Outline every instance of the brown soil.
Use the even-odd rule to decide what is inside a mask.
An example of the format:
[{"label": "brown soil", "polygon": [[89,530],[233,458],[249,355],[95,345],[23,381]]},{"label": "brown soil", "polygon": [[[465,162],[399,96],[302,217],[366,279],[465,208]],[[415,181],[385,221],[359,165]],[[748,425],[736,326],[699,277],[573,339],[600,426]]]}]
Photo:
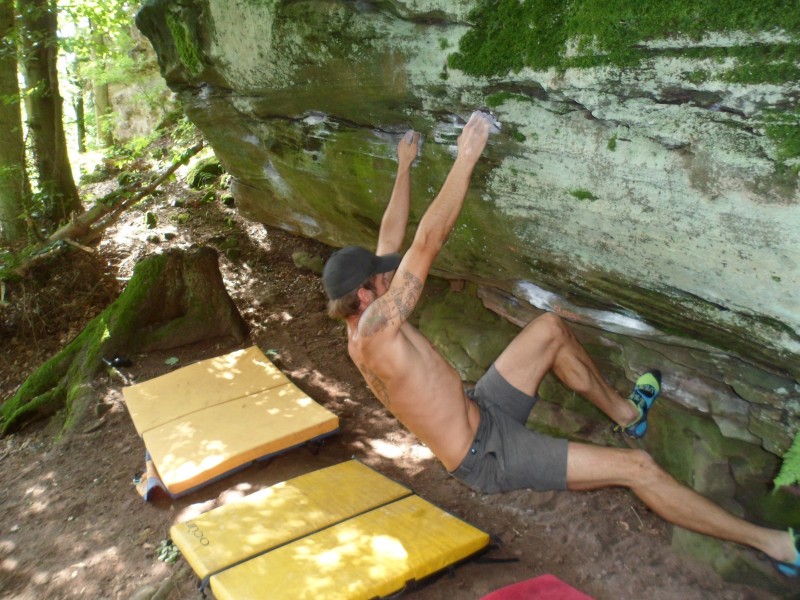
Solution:
[{"label": "brown soil", "polygon": [[[710,568],[675,554],[670,545],[670,528],[627,491],[614,489],[590,493],[539,493],[523,491],[493,496],[477,495],[453,480],[418,441],[398,424],[371,395],[346,354],[343,329],[324,315],[324,301],[318,275],[294,265],[291,253],[301,250],[325,257],[330,250],[314,242],[248,222],[216,200],[203,203],[203,194],[172,183],[157,200],[150,200],[134,210],[105,237],[94,256],[78,252],[37,269],[24,281],[10,284],[0,314],[0,398],[7,398],[36,366],[54,354],[119,293],[139,257],[174,245],[207,244],[221,249],[220,263],[226,285],[251,329],[252,339],[299,387],[340,416],[342,433],[330,439],[316,456],[307,449],[292,450],[263,465],[254,466],[177,501],[142,502],[131,481],[144,467],[144,448],[131,423],[122,398],[123,380],[105,375],[97,379],[98,419],[68,443],[54,443],[55,424],[37,423],[0,441],[0,597],[5,599],[116,598],[197,598],[195,577],[182,559],[171,565],[159,560],[158,549],[176,520],[285,479],[355,457],[383,473],[408,485],[423,497],[495,536],[502,544],[491,556],[519,561],[499,564],[467,563],[450,574],[406,596],[418,600],[476,599],[501,587],[549,572],[597,599],[764,599],[776,597],[756,587],[726,583]],[[229,342],[216,341],[166,352],[131,356],[132,366],[122,370],[131,381],[143,381],[192,362],[235,350]],[[146,230],[144,212],[156,212],[159,225]],[[114,184],[99,184],[92,189],[97,196]],[[174,367],[165,363],[171,356],[180,359]],[[179,225],[178,214],[188,215],[188,222]],[[186,205],[173,207],[176,198]],[[165,242],[168,231],[177,235]]]}]

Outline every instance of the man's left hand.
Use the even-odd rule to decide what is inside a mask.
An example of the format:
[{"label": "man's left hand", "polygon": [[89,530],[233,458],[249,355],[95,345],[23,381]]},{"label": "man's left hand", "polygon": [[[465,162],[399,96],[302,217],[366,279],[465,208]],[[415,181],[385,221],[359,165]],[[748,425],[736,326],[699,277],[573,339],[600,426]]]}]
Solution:
[{"label": "man's left hand", "polygon": [[418,155],[419,147],[419,141],[420,133],[413,130],[408,130],[398,144],[397,151],[399,166],[407,168],[411,165]]}]

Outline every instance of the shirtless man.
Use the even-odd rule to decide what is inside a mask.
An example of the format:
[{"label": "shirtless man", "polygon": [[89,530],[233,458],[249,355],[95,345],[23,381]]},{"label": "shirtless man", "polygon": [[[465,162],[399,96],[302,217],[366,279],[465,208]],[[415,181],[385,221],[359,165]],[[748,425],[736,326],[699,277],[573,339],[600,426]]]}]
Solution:
[{"label": "shirtless man", "polygon": [[430,268],[447,239],[462,208],[472,173],[486,144],[492,123],[486,114],[475,111],[458,139],[457,156],[445,183],[420,222],[411,247],[400,257],[409,213],[411,166],[417,155],[419,134],[409,130],[398,145],[398,170],[392,194],[381,223],[376,254],[359,247],[348,247],[334,253],[324,266],[323,281],[329,300],[329,315],[346,321],[349,353],[375,396],[436,455],[451,474],[473,489],[487,493],[516,489],[590,490],[610,486],[626,486],[662,518],[687,529],[754,547],[774,559],[783,573],[795,577],[800,569],[800,535],[759,527],[734,516],[672,478],[643,450],[602,447],[548,437],[524,427],[543,377],[551,369],[564,384],[596,405],[624,430],[638,438],[646,432],[648,408],[660,390],[660,374],[654,371],[641,377],[629,400],[610,388],[566,324],[557,315],[546,314],[530,322],[497,359],[473,390],[466,392],[458,374],[407,320],[421,295]]}]

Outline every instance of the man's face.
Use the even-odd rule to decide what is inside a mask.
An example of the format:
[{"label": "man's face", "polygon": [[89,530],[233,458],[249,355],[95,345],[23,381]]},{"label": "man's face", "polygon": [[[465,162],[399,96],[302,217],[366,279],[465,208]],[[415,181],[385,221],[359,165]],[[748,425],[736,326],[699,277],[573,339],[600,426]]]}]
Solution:
[{"label": "man's face", "polygon": [[381,273],[376,275],[373,279],[373,284],[375,288],[376,293],[376,297],[380,297],[388,291],[389,285],[391,281],[390,274],[388,273]]}]

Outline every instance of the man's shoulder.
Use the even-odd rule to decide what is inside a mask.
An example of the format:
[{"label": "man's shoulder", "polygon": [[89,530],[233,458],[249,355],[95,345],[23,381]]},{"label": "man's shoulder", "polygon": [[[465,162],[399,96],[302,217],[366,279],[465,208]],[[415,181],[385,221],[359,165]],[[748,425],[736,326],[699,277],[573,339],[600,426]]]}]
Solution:
[{"label": "man's shoulder", "polygon": [[359,328],[354,331],[348,331],[348,351],[352,359],[361,358],[363,362],[371,362],[375,360],[384,360],[387,354],[395,353],[403,346],[408,343],[407,337],[402,333],[405,328],[402,323],[400,328],[396,327],[373,328],[366,330]]}]

